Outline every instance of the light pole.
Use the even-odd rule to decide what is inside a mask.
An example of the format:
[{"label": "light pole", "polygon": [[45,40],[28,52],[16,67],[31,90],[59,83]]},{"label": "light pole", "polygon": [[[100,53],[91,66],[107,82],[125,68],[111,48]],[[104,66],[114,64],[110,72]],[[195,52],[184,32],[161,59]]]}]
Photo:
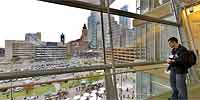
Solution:
[{"label": "light pole", "polygon": [[12,85],[12,78],[11,80],[11,100],[13,100],[13,96]]},{"label": "light pole", "polygon": [[[12,56],[14,57],[11,59],[11,62],[12,66],[11,71],[13,71],[13,67],[17,60],[18,60],[20,59],[16,56]],[[15,100],[13,98],[13,96],[12,83],[12,78],[10,81],[11,81],[11,100]]]},{"label": "light pole", "polygon": [[[12,85],[12,79],[10,80],[11,84],[10,83],[11,87],[10,90],[11,100],[13,100],[13,96]],[[13,66],[13,60],[12,62],[12,68]],[[11,67],[11,71],[14,71],[12,69]]]},{"label": "light pole", "polygon": [[97,21],[96,26],[96,49],[98,49],[98,29],[97,31],[98,26],[100,23],[101,22]]},{"label": "light pole", "polygon": [[120,78],[121,84],[121,90],[120,88],[121,93],[120,100],[124,99],[122,98],[123,94],[122,83],[122,73],[121,75],[121,80]]}]

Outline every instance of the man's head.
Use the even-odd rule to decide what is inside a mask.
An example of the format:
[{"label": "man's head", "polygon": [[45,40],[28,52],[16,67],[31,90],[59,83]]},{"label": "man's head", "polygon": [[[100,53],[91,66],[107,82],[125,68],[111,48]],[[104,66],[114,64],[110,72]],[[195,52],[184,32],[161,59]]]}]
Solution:
[{"label": "man's head", "polygon": [[168,39],[169,47],[172,48],[176,48],[179,44],[178,43],[178,39],[174,37],[172,37]]}]

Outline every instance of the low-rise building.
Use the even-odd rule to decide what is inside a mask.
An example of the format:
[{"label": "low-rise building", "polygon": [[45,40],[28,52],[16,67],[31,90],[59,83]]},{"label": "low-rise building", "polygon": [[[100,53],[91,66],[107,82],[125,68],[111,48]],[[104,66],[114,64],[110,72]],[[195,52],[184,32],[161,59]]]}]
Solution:
[{"label": "low-rise building", "polygon": [[35,54],[35,48],[34,44],[31,43],[31,42],[20,40],[5,40],[5,55],[6,59],[10,60],[14,58],[12,57],[17,57],[19,59],[33,59]]},{"label": "low-rise building", "polygon": [[57,60],[61,60],[66,59],[67,50],[66,46],[62,45],[64,43],[58,42],[45,42],[45,45],[41,46],[37,46],[35,49],[35,58],[33,58],[37,61],[42,61]]},{"label": "low-rise building", "polygon": [[[5,58],[10,61],[14,58],[17,60],[24,61],[24,60],[35,61],[41,61],[46,60],[44,61],[51,60],[57,60],[66,59],[67,49],[66,44],[63,44],[63,42],[46,42],[40,41],[40,34],[42,33],[32,34],[28,33],[30,34],[26,34],[26,40],[5,40]],[[38,37],[38,38],[36,37],[37,35]]]},{"label": "low-rise building", "polygon": [[[117,63],[135,63],[133,62],[137,59],[143,59],[144,61],[145,57],[146,53],[145,54],[146,49],[144,48],[128,47],[130,48],[114,48],[113,51],[114,61]],[[111,49],[107,49],[106,52],[106,58],[110,63],[112,60],[112,53]]]},{"label": "low-rise building", "polygon": [[81,35],[80,39],[79,39],[72,41],[71,41],[68,43],[67,44],[68,47],[70,52],[69,53],[73,56],[79,56],[81,52],[88,50],[89,46],[88,45],[88,41],[87,37],[88,39],[87,33],[88,33],[86,25],[84,24],[82,31],[82,35]]}]

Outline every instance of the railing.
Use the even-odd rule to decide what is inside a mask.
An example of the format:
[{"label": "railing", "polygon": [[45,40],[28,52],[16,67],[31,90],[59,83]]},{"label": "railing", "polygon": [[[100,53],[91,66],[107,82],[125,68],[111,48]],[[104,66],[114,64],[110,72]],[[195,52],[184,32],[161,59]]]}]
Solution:
[{"label": "railing", "polygon": [[[0,80],[10,79],[23,78],[29,77],[42,76],[48,75],[63,74],[68,73],[81,72],[90,71],[99,70],[112,69],[112,65],[110,64],[106,64],[108,65],[97,65],[89,66],[85,66],[70,68],[62,68],[54,69],[40,70],[28,71],[24,71],[10,72],[0,73]],[[115,68],[126,68],[130,67],[139,66],[150,65],[163,63],[161,62],[141,62],[141,63],[125,64],[117,64],[116,63]]]},{"label": "railing", "polygon": [[[162,63],[160,64],[152,64],[154,63],[148,64],[143,64],[139,63],[137,64],[123,64],[117,65],[116,71],[115,76],[116,74],[117,80],[118,98],[130,100],[136,99],[137,100],[142,100],[150,98],[148,99],[154,100],[154,98],[161,98],[165,99],[168,97],[164,96],[164,97],[157,95],[159,95],[166,92],[167,96],[170,97],[169,93],[170,89],[169,82],[169,78],[163,78],[165,77],[159,75],[158,73],[165,74],[163,75],[168,76],[164,71],[167,66],[167,65]],[[72,74],[69,73],[73,70],[71,70],[68,74],[65,75],[69,76],[72,75],[72,77],[67,77],[63,79],[48,80],[41,82],[34,81],[31,83],[23,83],[23,81],[19,82],[22,84],[18,85],[15,85],[13,80],[12,82],[12,86],[11,87],[9,82],[8,85],[9,86],[5,87],[0,86],[0,90],[2,91],[6,91],[7,89],[7,92],[0,92],[0,98],[4,96],[5,99],[6,94],[8,94],[8,98],[10,98],[10,90],[14,91],[16,91],[12,93],[14,98],[19,99],[23,99],[25,95],[26,96],[39,96],[40,98],[45,97],[46,97],[47,100],[47,96],[44,96],[46,94],[38,94],[37,91],[42,89],[43,88],[48,87],[52,92],[50,96],[48,97],[57,98],[62,98],[64,97],[73,98],[73,97],[70,93],[63,96],[53,94],[58,92],[55,88],[55,84],[61,84],[62,88],[61,92],[70,92],[72,88],[75,88],[83,86],[79,84],[82,82],[80,81],[93,80],[92,83],[87,83],[88,87],[92,85],[94,81],[95,84],[102,83],[104,88],[105,87],[104,80],[105,80],[104,76],[114,75],[113,73],[109,74],[103,73],[102,71],[103,74],[85,76],[82,74],[87,73],[91,73],[95,71],[96,70],[95,69],[99,70],[96,65],[94,69],[94,70],[88,70],[87,68],[84,70],[77,70],[77,72],[72,72]],[[22,93],[22,91],[32,91],[32,92],[28,94],[24,94],[24,96],[18,97],[15,95]],[[86,90],[75,91],[74,97],[76,95],[82,95],[84,94]],[[24,89],[20,92],[17,92],[17,89],[20,87]],[[106,90],[102,95],[104,96],[104,100],[105,100],[106,94]],[[67,84],[72,84],[64,88],[62,84],[66,85]],[[103,67],[111,68],[110,65],[106,65]],[[189,87],[189,91],[190,90],[194,88]],[[28,89],[28,87],[32,87],[32,89]],[[98,67],[102,67],[100,64]],[[45,77],[43,78],[48,77],[50,76],[44,76]],[[48,91],[44,92],[48,94]],[[33,78],[38,77],[37,75]],[[98,73],[100,72],[96,72],[94,73]],[[159,97],[153,97],[155,96]],[[192,98],[191,95],[190,98]],[[130,66],[133,65],[132,67]],[[88,71],[85,70],[87,69]],[[63,75],[65,74],[60,74]],[[18,77],[20,76],[15,76]],[[127,90],[128,87],[128,92]],[[197,97],[192,97],[195,98]]]},{"label": "railing", "polygon": [[[155,92],[157,88],[159,88],[165,84],[160,83],[155,80],[152,76],[157,77],[152,74],[145,73],[154,70],[164,69],[167,66],[156,66],[159,64],[163,64],[161,63],[136,63],[134,64],[117,64],[116,67],[117,72],[115,73],[117,76],[117,81],[119,94],[119,98],[124,98],[132,100],[134,98],[140,99],[144,99],[150,97],[150,96],[158,94]],[[81,76],[77,76],[76,73],[92,71],[108,69],[112,69],[112,65],[97,65],[95,66],[87,66],[72,68],[54,69],[50,70],[32,71],[25,72],[25,71],[9,73],[0,73],[0,79],[8,79],[10,80],[28,77],[34,77],[43,76],[47,77],[46,75],[64,74],[69,73],[73,73],[73,75],[76,75],[71,78],[59,79],[47,81],[42,82],[26,83],[20,85],[16,85],[4,87],[0,87],[0,90],[9,90],[9,88],[14,89],[18,88],[19,87],[23,87],[26,91],[28,87],[41,86],[43,84],[54,84],[66,82],[71,82],[76,80],[80,83],[80,80],[85,80],[91,78],[95,78],[107,76],[111,75],[115,75],[113,73],[109,74],[104,73],[104,74],[99,75]],[[139,78],[143,77],[144,79],[143,75],[146,77],[151,77],[152,80],[148,80],[148,83]],[[133,84],[131,89],[130,90],[126,90],[127,87],[122,87],[127,85],[127,82],[129,87],[131,83],[132,84]],[[149,86],[149,91],[148,89],[144,90],[144,86]],[[165,91],[169,90],[167,85],[163,90]],[[85,90],[82,90],[79,94],[83,94]],[[152,88],[154,91],[149,92]],[[105,97],[106,91],[103,96]],[[134,93],[130,92],[134,90]],[[142,68],[144,66],[147,68]],[[128,75],[128,80],[126,80]],[[129,76],[133,78],[130,79]],[[70,89],[67,90],[70,91]],[[35,93],[31,94],[34,95],[34,94]],[[147,67],[150,66],[152,67]],[[137,88],[140,87],[142,88]]]}]

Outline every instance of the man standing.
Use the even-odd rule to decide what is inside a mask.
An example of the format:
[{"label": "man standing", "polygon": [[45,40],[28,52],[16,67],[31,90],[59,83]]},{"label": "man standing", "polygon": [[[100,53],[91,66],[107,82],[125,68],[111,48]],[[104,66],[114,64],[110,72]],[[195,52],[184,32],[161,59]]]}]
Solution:
[{"label": "man standing", "polygon": [[183,59],[183,53],[187,51],[187,49],[183,46],[178,43],[178,39],[174,37],[172,37],[168,39],[169,46],[172,50],[171,49],[171,53],[168,59],[167,60],[167,64],[168,62],[169,66],[167,70],[169,71],[170,69],[170,83],[172,91],[172,95],[170,100],[187,100],[187,93],[186,78],[187,72],[188,74],[187,68],[184,64]]}]

